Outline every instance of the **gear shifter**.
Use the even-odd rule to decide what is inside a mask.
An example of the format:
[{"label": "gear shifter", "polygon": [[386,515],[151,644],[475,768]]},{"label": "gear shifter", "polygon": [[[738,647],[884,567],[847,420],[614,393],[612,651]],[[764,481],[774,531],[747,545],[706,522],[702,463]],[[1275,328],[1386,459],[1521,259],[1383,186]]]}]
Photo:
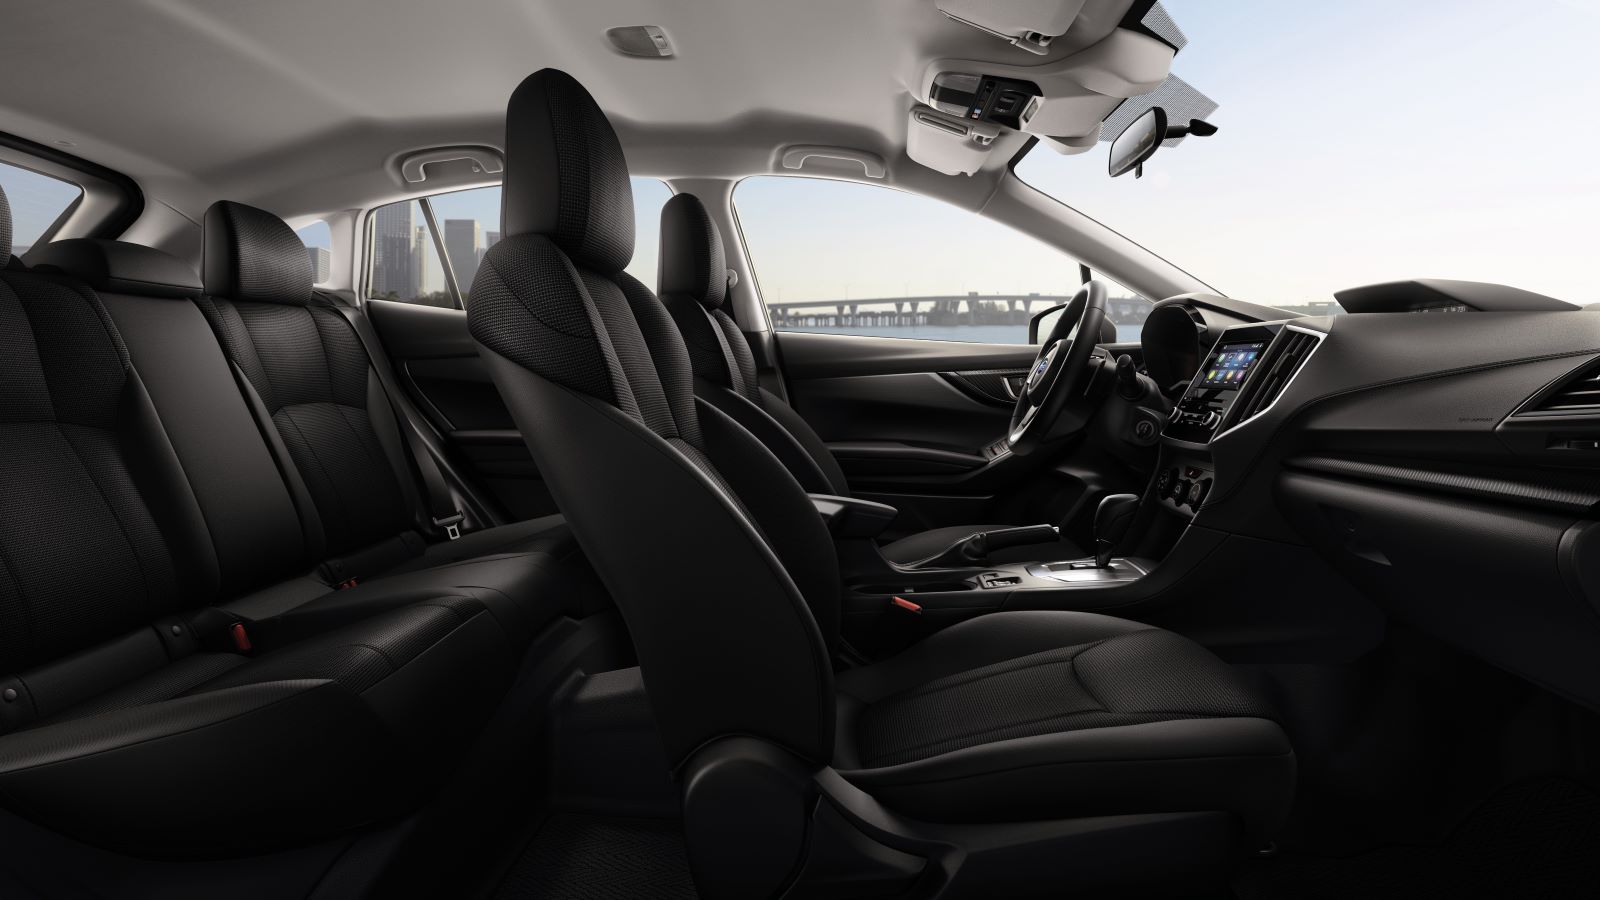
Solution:
[{"label": "gear shifter", "polygon": [[1109,495],[1103,498],[1097,509],[1094,521],[1095,544],[1094,549],[1095,568],[1105,569],[1109,567],[1115,547],[1121,542],[1135,519],[1140,503],[1140,495],[1125,493]]}]

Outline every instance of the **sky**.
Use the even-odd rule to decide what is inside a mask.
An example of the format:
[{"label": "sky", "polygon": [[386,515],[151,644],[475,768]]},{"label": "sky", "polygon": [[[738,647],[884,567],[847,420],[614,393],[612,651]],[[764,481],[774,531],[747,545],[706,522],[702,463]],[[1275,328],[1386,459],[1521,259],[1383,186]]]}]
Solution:
[{"label": "sky", "polygon": [[1024,179],[1142,244],[1228,295],[1264,303],[1298,303],[1326,299],[1343,287],[1414,277],[1456,278],[1508,284],[1576,302],[1600,301],[1595,263],[1600,118],[1592,110],[1600,85],[1593,45],[1600,28],[1600,3],[1595,0],[1384,0],[1295,3],[1260,0],[1164,0],[1190,41],[1175,60],[1173,71],[1221,104],[1211,120],[1220,133],[1157,152],[1142,179],[1105,177],[1105,145],[1083,156],[1031,155],[1017,169]]},{"label": "sky", "polygon": [[[1142,179],[1105,177],[1106,144],[1081,155],[1059,156],[1039,146],[1017,169],[1026,181],[1108,225],[1230,296],[1273,305],[1328,300],[1340,288],[1410,277],[1444,277],[1505,283],[1577,302],[1600,301],[1593,269],[1600,170],[1591,160],[1600,139],[1600,118],[1590,108],[1600,89],[1592,45],[1600,26],[1600,0],[1341,0],[1332,4],[1271,0],[1164,0],[1188,40],[1172,70],[1221,105],[1211,120],[1220,133],[1158,152]],[[978,292],[1065,293],[1076,285],[1075,263],[1036,241],[934,200],[867,185],[762,177],[745,180],[735,192],[736,208],[767,302]],[[29,242],[75,195],[69,186],[21,184],[23,173],[0,170],[17,219],[17,243]],[[669,194],[661,182],[635,178],[638,242],[631,273],[653,286],[659,209]],[[439,218],[476,218],[487,232],[499,221],[499,189],[491,188],[436,197]]]}]

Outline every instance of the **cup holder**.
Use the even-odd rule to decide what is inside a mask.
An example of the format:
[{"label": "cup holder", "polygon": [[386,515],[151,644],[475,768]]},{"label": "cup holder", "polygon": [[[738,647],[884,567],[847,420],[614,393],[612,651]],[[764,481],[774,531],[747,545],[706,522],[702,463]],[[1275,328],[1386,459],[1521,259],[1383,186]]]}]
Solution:
[{"label": "cup holder", "polygon": [[973,590],[974,586],[968,582],[949,581],[941,582],[904,583],[898,584],[871,584],[854,586],[853,590],[859,594],[887,596],[966,591]]}]

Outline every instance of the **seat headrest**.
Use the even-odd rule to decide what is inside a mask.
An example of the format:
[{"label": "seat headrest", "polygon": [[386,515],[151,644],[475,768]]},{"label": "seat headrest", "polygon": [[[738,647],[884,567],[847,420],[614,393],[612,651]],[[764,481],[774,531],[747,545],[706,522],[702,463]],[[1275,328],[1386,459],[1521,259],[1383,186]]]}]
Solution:
[{"label": "seat headrest", "polygon": [[720,308],[726,299],[730,273],[727,269],[720,232],[701,200],[692,194],[680,193],[671,198],[662,209],[658,292],[662,295],[675,294],[689,296],[710,310]]},{"label": "seat headrest", "polygon": [[506,135],[506,171],[503,188],[502,231],[507,238],[523,234],[545,235],[577,264],[608,274],[624,270],[634,253],[634,212],[628,170],[616,133],[590,94],[568,74],[548,67],[529,76],[517,87],[508,104]]},{"label": "seat headrest", "polygon": [[310,302],[315,277],[305,245],[283,220],[269,212],[232,201],[218,201],[210,206],[204,216],[202,273],[204,290],[207,295],[239,301],[305,305]]},{"label": "seat headrest", "polygon": [[11,256],[12,236],[12,223],[9,203],[2,186],[0,189],[0,269],[8,263]]},{"label": "seat headrest", "polygon": [[88,283],[95,291],[157,297],[187,298],[198,296],[201,290],[200,278],[191,265],[172,255],[156,249],[132,243],[100,239],[67,239],[49,243],[32,251],[30,257],[36,271],[55,270]]}]

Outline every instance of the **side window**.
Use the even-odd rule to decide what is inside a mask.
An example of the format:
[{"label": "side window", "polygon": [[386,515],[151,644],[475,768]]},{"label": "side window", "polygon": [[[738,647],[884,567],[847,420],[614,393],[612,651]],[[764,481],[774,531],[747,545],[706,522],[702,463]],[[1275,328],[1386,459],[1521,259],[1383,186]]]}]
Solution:
[{"label": "side window", "polygon": [[[451,293],[445,270],[446,261],[460,297],[468,297],[486,251],[500,241],[501,187],[495,186],[432,195],[419,200],[403,201],[380,207],[370,214],[372,233],[368,286],[369,297],[460,308],[462,304]],[[670,197],[670,189],[658,179],[633,178],[636,219],[637,252],[627,270],[649,286],[655,283],[660,209]],[[429,212],[440,233],[436,235],[429,226]]]},{"label": "side window", "polygon": [[[733,195],[739,226],[774,329],[992,343],[1026,343],[1030,316],[1070,298],[1080,283],[1078,263],[1050,246],[1001,224],[934,199],[879,186],[806,177],[756,176],[741,180]],[[1110,306],[1121,339],[1134,341],[1150,304],[1130,291],[1113,285]]]},{"label": "side window", "polygon": [[326,222],[318,220],[296,230],[296,234],[307,248],[314,276],[314,284],[325,284],[331,277],[331,256],[332,238],[330,229]]},{"label": "side window", "polygon": [[[0,187],[7,197],[12,216],[12,232],[11,245],[0,250],[19,257],[43,237],[47,237],[57,222],[82,196],[82,189],[77,185],[6,163],[0,163]],[[4,266],[4,257],[0,255],[0,266]]]}]

